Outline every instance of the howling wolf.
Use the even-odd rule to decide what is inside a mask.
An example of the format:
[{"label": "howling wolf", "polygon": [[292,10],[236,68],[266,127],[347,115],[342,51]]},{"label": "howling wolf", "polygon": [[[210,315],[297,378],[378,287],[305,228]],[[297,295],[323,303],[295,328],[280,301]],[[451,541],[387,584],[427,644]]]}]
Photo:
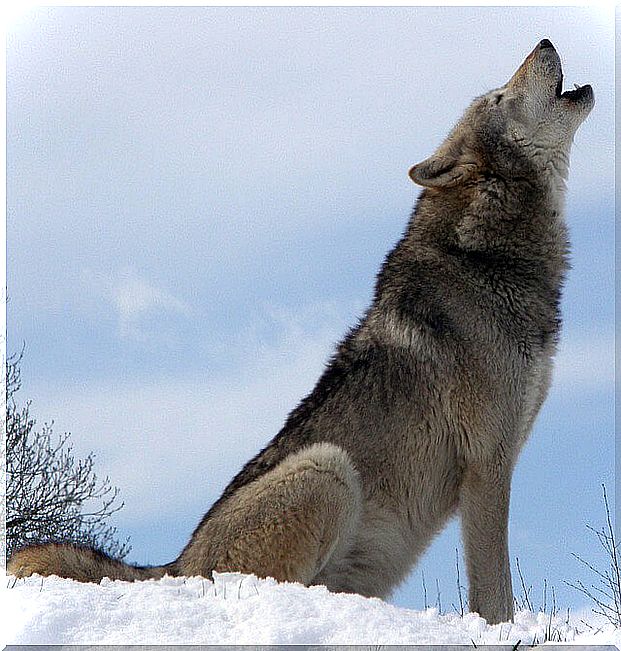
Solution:
[{"label": "howling wolf", "polygon": [[17,576],[57,574],[83,581],[98,581],[103,577],[132,580],[169,575],[211,576],[212,571],[237,571],[384,598],[406,575],[433,538],[456,511],[460,513],[468,574],[470,608],[493,623],[512,619],[513,604],[508,547],[508,515],[512,470],[548,390],[560,323],[559,302],[569,246],[563,218],[563,198],[572,137],[595,103],[589,84],[563,93],[561,61],[551,41],[543,39],[506,84],[476,99],[435,153],[408,171],[412,181],[424,187],[404,236],[387,257],[377,277],[373,302],[357,326],[343,339],[313,391],[290,414],[279,434],[237,474],[197,527],[178,559],[161,567],[132,567],[93,549],[53,543],[28,547],[12,555],[7,569]]}]

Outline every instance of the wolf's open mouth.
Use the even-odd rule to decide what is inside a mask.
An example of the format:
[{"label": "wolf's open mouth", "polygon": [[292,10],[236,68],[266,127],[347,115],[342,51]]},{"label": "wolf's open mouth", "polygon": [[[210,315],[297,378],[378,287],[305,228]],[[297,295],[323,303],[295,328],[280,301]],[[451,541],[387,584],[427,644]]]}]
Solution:
[{"label": "wolf's open mouth", "polygon": [[591,86],[588,84],[581,86],[574,84],[575,88],[571,90],[569,90],[562,92],[563,77],[562,73],[561,73],[556,86],[556,98],[565,98],[574,101],[580,99],[591,91]]}]

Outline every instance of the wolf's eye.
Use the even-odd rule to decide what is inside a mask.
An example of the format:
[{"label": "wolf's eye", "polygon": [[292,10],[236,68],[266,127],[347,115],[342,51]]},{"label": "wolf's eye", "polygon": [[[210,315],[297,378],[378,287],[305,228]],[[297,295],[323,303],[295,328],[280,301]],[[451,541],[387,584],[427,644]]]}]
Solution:
[{"label": "wolf's eye", "polygon": [[494,97],[494,102],[497,106],[500,103],[503,98],[503,94],[499,94]]}]

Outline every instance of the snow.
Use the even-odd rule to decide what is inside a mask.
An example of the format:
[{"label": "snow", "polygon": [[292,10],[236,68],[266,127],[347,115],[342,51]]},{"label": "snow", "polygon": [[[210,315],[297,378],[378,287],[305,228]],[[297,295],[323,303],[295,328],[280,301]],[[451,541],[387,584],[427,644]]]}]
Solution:
[{"label": "snow", "polygon": [[83,584],[67,579],[35,576],[20,580],[7,576],[0,590],[0,628],[4,644],[303,644],[494,644],[541,643],[552,636],[552,641],[585,644],[621,644],[621,630],[606,624],[592,629],[576,620],[568,622],[565,617],[550,618],[549,613],[516,612],[515,622],[491,626],[476,614],[439,614],[435,608],[419,611],[408,610],[356,595],[331,593],[321,586],[307,587],[232,573],[214,575],[213,582],[199,577],[163,579],[132,583],[105,579],[99,584]]}]

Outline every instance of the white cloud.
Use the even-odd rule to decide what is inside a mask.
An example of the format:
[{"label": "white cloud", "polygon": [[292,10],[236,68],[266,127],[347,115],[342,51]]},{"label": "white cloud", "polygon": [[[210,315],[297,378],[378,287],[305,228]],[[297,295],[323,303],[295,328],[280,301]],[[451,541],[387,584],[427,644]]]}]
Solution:
[{"label": "white cloud", "polygon": [[570,334],[562,336],[554,366],[553,386],[561,388],[577,388],[610,387],[614,386],[615,370],[615,348],[614,333],[604,333],[582,334]]},{"label": "white cloud", "polygon": [[141,275],[133,268],[125,268],[114,273],[110,274],[95,272],[90,269],[84,270],[82,274],[82,280],[97,297],[104,300],[113,307],[117,318],[119,337],[144,341],[154,336],[145,326],[147,320],[161,314],[179,314],[188,317],[191,313],[190,306],[184,301],[165,289],[156,286]]},{"label": "white cloud", "polygon": [[118,313],[120,335],[124,337],[143,338],[144,335],[140,328],[140,324],[143,317],[159,312],[173,312],[188,315],[190,311],[188,305],[165,290],[155,287],[131,271],[122,273],[113,286],[111,299]]}]

